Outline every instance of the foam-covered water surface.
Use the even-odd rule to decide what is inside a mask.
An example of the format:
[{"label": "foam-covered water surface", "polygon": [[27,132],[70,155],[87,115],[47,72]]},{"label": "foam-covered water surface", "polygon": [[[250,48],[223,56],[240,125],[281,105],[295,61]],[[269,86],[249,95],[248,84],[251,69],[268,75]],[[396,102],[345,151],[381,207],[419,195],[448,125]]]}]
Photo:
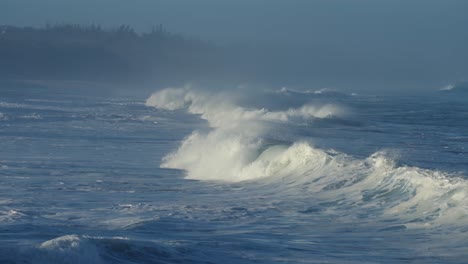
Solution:
[{"label": "foam-covered water surface", "polygon": [[432,93],[419,96],[377,96],[342,93],[325,89],[305,92],[286,88],[277,90],[248,92],[243,90],[208,92],[187,87],[162,89],[145,98],[110,95],[88,95],[67,91],[42,93],[36,90],[15,91],[6,88],[0,100],[0,263],[403,263],[465,263],[468,258],[468,122],[468,105],[465,99],[449,94]]}]

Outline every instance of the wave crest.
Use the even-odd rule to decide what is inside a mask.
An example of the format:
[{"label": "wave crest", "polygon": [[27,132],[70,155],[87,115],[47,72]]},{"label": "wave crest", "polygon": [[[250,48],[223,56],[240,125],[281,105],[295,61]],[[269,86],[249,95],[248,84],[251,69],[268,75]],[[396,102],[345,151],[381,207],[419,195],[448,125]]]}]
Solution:
[{"label": "wave crest", "polygon": [[146,105],[160,109],[174,111],[174,110],[187,109],[189,113],[201,115],[201,117],[209,122],[212,127],[225,127],[247,121],[273,121],[286,122],[293,118],[300,118],[305,119],[341,117],[346,115],[346,111],[339,106],[331,104],[319,105],[305,105],[299,108],[291,108],[284,111],[270,111],[264,108],[250,109],[235,105],[225,94],[220,94],[210,95],[202,93],[197,93],[189,88],[168,88],[157,92],[151,95],[146,101]]}]

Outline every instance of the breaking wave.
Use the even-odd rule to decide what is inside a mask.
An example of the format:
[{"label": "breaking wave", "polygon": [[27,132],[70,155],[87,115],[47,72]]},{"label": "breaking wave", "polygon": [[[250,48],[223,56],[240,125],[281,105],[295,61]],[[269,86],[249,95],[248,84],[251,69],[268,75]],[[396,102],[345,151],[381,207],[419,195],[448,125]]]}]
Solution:
[{"label": "breaking wave", "polygon": [[266,109],[249,109],[238,106],[221,94],[213,95],[204,95],[187,88],[181,89],[166,89],[155,93],[147,100],[146,105],[166,110],[175,110],[186,109],[190,113],[199,115],[203,119],[207,120],[212,129],[206,132],[196,131],[184,139],[179,148],[164,158],[160,167],[185,170],[189,179],[233,182],[248,181],[260,181],[276,186],[281,185],[276,192],[290,196],[298,193],[318,199],[336,202],[337,208],[363,208],[382,217],[397,218],[403,222],[405,227],[422,227],[448,223],[462,223],[468,219],[468,183],[460,177],[442,172],[400,165],[385,152],[380,151],[365,159],[360,159],[332,150],[324,150],[313,146],[310,142],[298,140],[288,143],[276,143],[268,138],[269,132],[277,128],[275,122],[293,122],[295,118],[306,119],[320,119],[342,117],[346,114],[340,106],[328,104],[322,105],[306,105],[281,111],[270,111]]},{"label": "breaking wave", "polygon": [[197,93],[188,88],[168,88],[155,93],[147,99],[146,105],[165,110],[174,110],[187,109],[189,113],[202,115],[201,117],[209,122],[210,126],[223,128],[232,124],[238,125],[243,122],[250,121],[279,121],[286,122],[293,118],[300,118],[307,119],[336,117],[343,116],[347,113],[337,105],[327,104],[319,106],[311,105],[305,105],[299,108],[291,108],[284,111],[270,111],[264,108],[256,109],[250,109],[242,107],[236,105],[223,94],[210,95],[201,93]]},{"label": "breaking wave", "polygon": [[439,92],[456,93],[467,93],[468,91],[468,82],[458,82],[460,83],[450,84],[449,84],[443,87],[438,90]]},{"label": "breaking wave", "polygon": [[345,97],[357,95],[354,93],[348,94],[337,90],[332,88],[323,88],[316,90],[304,90],[306,91],[297,90],[285,87],[282,87],[282,88],[276,91],[275,92],[279,94],[282,94],[290,96],[296,95],[307,96],[324,96]]}]

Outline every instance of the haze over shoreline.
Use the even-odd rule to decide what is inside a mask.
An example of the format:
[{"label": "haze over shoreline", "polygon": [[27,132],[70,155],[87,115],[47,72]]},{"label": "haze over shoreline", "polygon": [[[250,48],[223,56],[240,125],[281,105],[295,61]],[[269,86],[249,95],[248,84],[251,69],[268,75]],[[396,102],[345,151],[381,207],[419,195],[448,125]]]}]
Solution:
[{"label": "haze over shoreline", "polygon": [[[465,33],[468,20],[466,13],[468,2],[455,0],[447,1],[428,0],[402,1],[379,1],[355,0],[351,1],[299,0],[292,2],[279,0],[237,1],[200,0],[195,2],[162,0],[129,2],[122,0],[80,1],[60,0],[5,0],[0,3],[0,24],[22,27],[44,28],[46,24],[79,25],[84,28],[99,24],[103,31],[114,31],[123,23],[137,35],[149,34],[153,26],[164,25],[165,31],[189,40],[197,39],[210,46],[202,52],[198,50],[179,49],[170,44],[170,49],[146,48],[152,44],[139,38],[138,45],[128,45],[121,42],[109,41],[99,46],[99,51],[80,48],[73,53],[85,53],[79,60],[72,58],[66,61],[66,67],[60,67],[54,78],[42,74],[41,78],[69,79],[102,79],[116,83],[127,82],[136,86],[153,83],[179,86],[188,83],[211,83],[215,86],[248,84],[263,86],[288,87],[300,90],[327,88],[351,91],[395,92],[402,91],[423,91],[434,90],[468,80],[468,39]],[[14,71],[15,65],[10,63],[3,68],[3,79],[6,74],[26,74],[32,67],[35,75],[40,75],[41,68],[48,69],[53,62],[48,59],[37,65],[25,65]],[[91,64],[80,64],[93,52],[97,52],[95,62]],[[135,47],[142,43],[144,52],[135,52]],[[164,54],[164,58],[152,56],[154,52]],[[21,53],[31,52],[25,47]],[[119,47],[116,57],[115,46]],[[12,53],[2,48],[5,53]]]}]

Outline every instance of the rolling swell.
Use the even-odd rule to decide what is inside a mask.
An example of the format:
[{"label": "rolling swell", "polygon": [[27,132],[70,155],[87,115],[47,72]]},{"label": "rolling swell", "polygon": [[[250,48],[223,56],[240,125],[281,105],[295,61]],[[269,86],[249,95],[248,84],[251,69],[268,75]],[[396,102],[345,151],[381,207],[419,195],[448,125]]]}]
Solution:
[{"label": "rolling swell", "polygon": [[307,213],[323,210],[346,212],[349,217],[393,221],[397,224],[381,229],[388,231],[404,228],[419,228],[446,225],[464,226],[468,215],[468,183],[459,175],[453,175],[443,172],[400,165],[388,154],[383,151],[377,152],[364,159],[358,159],[340,152],[317,148],[307,141],[294,139],[289,143],[271,143],[272,132],[283,124],[293,123],[302,120],[320,120],[346,118],[346,111],[337,104],[307,104],[298,108],[291,108],[281,111],[272,111],[262,108],[242,108],[222,94],[209,95],[196,92],[188,88],[182,89],[165,89],[154,94],[147,100],[146,105],[169,111],[184,109],[207,120],[212,129],[207,132],[195,131],[185,138],[178,149],[164,158],[161,167],[186,170],[189,179],[222,181],[229,182],[254,181],[263,187],[257,191],[269,192],[273,190],[278,197],[304,197],[318,201],[321,206],[307,208],[302,212]]},{"label": "rolling swell", "polygon": [[24,247],[20,250],[14,249],[10,249],[8,253],[2,254],[6,257],[0,257],[1,263],[33,263],[38,264],[61,263],[73,264],[86,263],[100,264],[101,263],[205,263],[208,261],[202,261],[204,256],[197,256],[197,252],[194,252],[182,245],[172,244],[165,245],[155,241],[140,241],[122,237],[101,237],[70,235],[66,235],[48,240],[38,245],[30,248]]}]

